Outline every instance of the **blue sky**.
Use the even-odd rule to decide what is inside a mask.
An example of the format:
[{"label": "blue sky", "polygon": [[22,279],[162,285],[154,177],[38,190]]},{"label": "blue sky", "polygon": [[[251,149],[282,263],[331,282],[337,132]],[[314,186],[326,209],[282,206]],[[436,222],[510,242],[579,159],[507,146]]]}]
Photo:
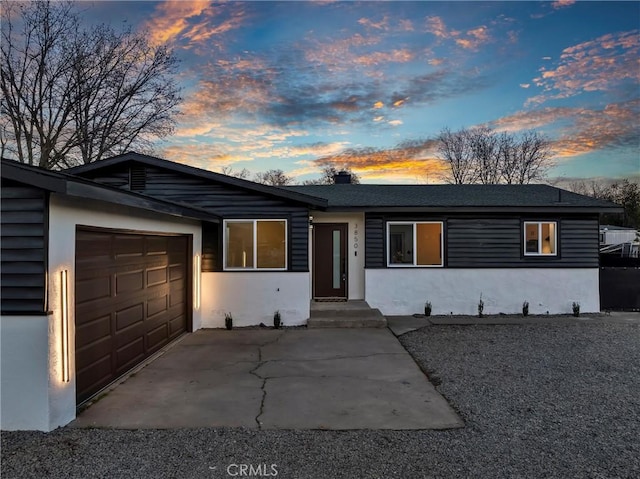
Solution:
[{"label": "blue sky", "polygon": [[534,128],[552,139],[556,165],[549,174],[553,177],[590,178],[640,178],[640,2],[577,2],[568,0],[553,2],[228,2],[220,4],[204,1],[131,2],[95,2],[85,4],[87,17],[148,31],[152,43],[169,43],[181,60],[180,77],[185,101],[175,134],[156,144],[156,153],[165,158],[213,170],[226,166],[255,172],[278,167],[299,180],[316,177],[324,163],[345,162],[368,182],[420,183],[437,182],[443,166],[436,156],[434,139],[444,127],[454,129],[483,125],[514,132]]}]

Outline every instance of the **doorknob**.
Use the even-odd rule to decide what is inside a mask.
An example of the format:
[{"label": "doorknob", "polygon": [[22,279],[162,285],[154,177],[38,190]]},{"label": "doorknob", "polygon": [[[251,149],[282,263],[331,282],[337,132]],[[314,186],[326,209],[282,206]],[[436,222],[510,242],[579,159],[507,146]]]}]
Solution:
[{"label": "doorknob", "polygon": [[346,280],[346,275],[344,272],[342,275],[342,281],[345,282]]}]

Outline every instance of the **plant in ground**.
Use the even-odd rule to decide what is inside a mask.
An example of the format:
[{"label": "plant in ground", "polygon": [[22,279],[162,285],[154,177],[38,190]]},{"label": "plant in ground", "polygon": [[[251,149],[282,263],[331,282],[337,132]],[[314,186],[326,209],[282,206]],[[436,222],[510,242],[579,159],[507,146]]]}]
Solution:
[{"label": "plant in ground", "polygon": [[483,317],[484,306],[484,302],[480,295],[480,299],[478,305],[478,317],[481,318]]},{"label": "plant in ground", "polygon": [[225,313],[225,326],[227,330],[232,330],[233,326],[233,318],[231,313]]},{"label": "plant in ground", "polygon": [[524,301],[522,307],[522,315],[526,317],[529,313],[529,305],[528,301]]},{"label": "plant in ground", "polygon": [[424,312],[425,316],[430,316],[432,311],[432,305],[430,301],[428,301],[425,303]]},{"label": "plant in ground", "polygon": [[279,311],[275,311],[273,319],[274,323],[274,327],[275,329],[279,329],[281,325],[281,315]]},{"label": "plant in ground", "polygon": [[577,302],[573,302],[572,304],[573,316],[578,317],[580,316],[580,304]]}]

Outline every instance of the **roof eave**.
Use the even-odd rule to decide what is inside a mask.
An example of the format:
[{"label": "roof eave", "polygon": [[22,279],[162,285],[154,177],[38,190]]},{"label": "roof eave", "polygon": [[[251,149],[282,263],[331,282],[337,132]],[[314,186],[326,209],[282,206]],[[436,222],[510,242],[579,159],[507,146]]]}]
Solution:
[{"label": "roof eave", "polygon": [[37,187],[47,191],[64,193],[66,190],[66,179],[44,171],[41,172],[34,168],[26,169],[24,166],[9,160],[2,163],[2,177],[7,179]]},{"label": "roof eave", "polygon": [[169,169],[186,174],[206,178],[243,189],[262,193],[270,196],[295,202],[314,207],[326,207],[328,203],[326,199],[262,184],[194,167],[173,162],[159,158],[132,152],[85,165],[83,165],[66,170],[69,174],[78,175],[127,162],[134,161],[161,168]]},{"label": "roof eave", "polygon": [[509,206],[431,206],[427,207],[375,206],[354,207],[350,206],[328,206],[325,211],[332,212],[353,212],[358,211],[374,213],[442,213],[450,212],[461,213],[483,213],[487,212],[498,213],[575,213],[591,214],[610,213],[614,214],[619,213],[623,213],[623,208],[617,207],[549,206],[540,206],[542,207],[530,206],[517,207]]}]

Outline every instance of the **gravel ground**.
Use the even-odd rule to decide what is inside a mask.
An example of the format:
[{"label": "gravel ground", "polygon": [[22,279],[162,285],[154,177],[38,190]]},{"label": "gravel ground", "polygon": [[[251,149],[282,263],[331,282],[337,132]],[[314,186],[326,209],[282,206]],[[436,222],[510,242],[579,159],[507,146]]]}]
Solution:
[{"label": "gravel ground", "polygon": [[[557,324],[477,326],[429,326],[401,337],[401,341],[467,423],[465,428],[446,431],[259,431],[234,429],[164,430],[141,431],[61,429],[48,434],[29,432],[2,432],[2,478],[72,477],[77,478],[218,478],[241,477],[316,478],[416,478],[420,477],[469,478],[594,478],[640,478],[640,321],[624,322],[591,321],[577,322],[559,320]],[[239,469],[241,464],[253,465],[253,471]]]}]

